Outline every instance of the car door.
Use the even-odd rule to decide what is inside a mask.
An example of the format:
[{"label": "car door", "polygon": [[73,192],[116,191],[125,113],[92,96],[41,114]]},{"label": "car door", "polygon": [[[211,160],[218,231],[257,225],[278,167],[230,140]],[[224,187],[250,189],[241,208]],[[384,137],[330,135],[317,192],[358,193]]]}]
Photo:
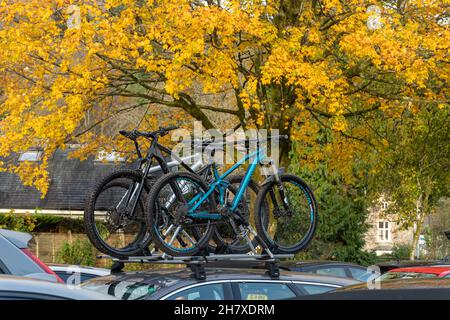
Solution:
[{"label": "car door", "polygon": [[240,280],[234,281],[232,283],[233,292],[236,300],[283,300],[293,298],[297,296],[297,295],[290,281],[281,281],[259,280]]}]

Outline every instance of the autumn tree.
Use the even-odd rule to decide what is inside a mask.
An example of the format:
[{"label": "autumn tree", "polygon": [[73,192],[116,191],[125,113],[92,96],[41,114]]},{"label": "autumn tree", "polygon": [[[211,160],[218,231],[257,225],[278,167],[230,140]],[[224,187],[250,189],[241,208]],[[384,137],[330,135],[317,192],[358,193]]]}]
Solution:
[{"label": "autumn tree", "polygon": [[[19,174],[26,184],[33,184],[45,193],[48,185],[47,164],[52,152],[74,140],[83,146],[76,155],[85,156],[101,147],[112,146],[121,150],[125,143],[102,132],[112,117],[137,109],[142,110],[143,119],[150,120],[162,105],[176,114],[181,112],[201,121],[205,129],[221,127],[210,119],[212,114],[229,115],[246,127],[275,128],[299,142],[297,152],[307,154],[301,163],[312,164],[331,157],[330,167],[349,175],[354,157],[364,157],[369,148],[376,148],[386,143],[371,131],[372,114],[375,110],[390,118],[412,106],[419,107],[419,103],[448,106],[448,46],[449,32],[444,1],[286,0],[115,0],[93,1],[59,0],[3,0],[0,5],[0,70],[5,99],[0,108],[0,159],[37,145],[44,150],[42,161],[36,166],[26,163],[17,164],[5,162],[2,168]],[[329,132],[327,139],[318,143],[317,139],[323,130]],[[141,128],[157,125],[154,121],[141,121]],[[285,160],[291,145],[285,144],[282,149]],[[220,96],[227,96],[222,103],[218,103]]]},{"label": "autumn tree", "polygon": [[413,228],[412,252],[410,258],[414,259],[420,235],[424,232],[423,228],[426,218],[434,213],[441,199],[449,195],[448,184],[450,180],[450,147],[449,113],[447,108],[436,109],[425,107],[413,112],[407,112],[398,118],[384,121],[379,128],[379,134],[384,136],[388,143],[387,150],[383,154],[383,158],[379,158],[377,173],[374,177],[373,185],[376,196],[384,195],[390,203],[387,214],[392,216],[403,229]]}]

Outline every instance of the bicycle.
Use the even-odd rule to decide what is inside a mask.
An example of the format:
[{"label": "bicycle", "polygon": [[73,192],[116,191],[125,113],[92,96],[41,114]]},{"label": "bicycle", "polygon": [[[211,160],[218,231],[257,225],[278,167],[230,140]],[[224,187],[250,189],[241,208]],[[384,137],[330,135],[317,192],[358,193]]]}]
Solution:
[{"label": "bicycle", "polygon": [[[264,148],[260,148],[260,143],[269,139],[239,141],[234,144],[244,143],[248,152],[251,141],[257,143],[257,150],[246,155],[222,175],[215,171],[213,181],[209,183],[188,172],[169,173],[162,176],[155,182],[150,191],[147,211],[147,224],[151,231],[153,240],[156,246],[167,254],[175,256],[195,255],[201,253],[209,243],[218,222],[225,220],[229,223],[234,233],[241,241],[246,243],[253,253],[258,252],[249,236],[253,236],[259,246],[271,257],[275,254],[291,254],[299,252],[307,246],[313,238],[317,225],[317,205],[313,192],[303,180],[294,175],[281,173],[272,161],[262,162],[267,159]],[[258,165],[263,165],[272,169],[272,175],[261,186],[257,196],[254,215],[256,230],[250,225],[248,220],[241,213],[243,195]],[[248,160],[252,161],[231,202],[227,200],[229,193],[229,185],[225,179]],[[177,201],[175,207],[167,208],[164,204],[164,197],[168,194],[175,196]],[[193,238],[184,229],[194,227],[201,233]],[[191,192],[181,192],[180,185],[184,187],[188,185]],[[168,215],[173,216],[171,223],[164,221],[163,217]],[[215,193],[219,190],[220,196],[217,205]],[[277,138],[287,139],[286,135]],[[180,235],[183,239],[180,243]]]},{"label": "bicycle", "polygon": [[[151,241],[151,235],[148,233],[144,217],[145,199],[155,178],[162,173],[168,173],[173,168],[180,165],[190,172],[195,172],[203,163],[196,162],[191,166],[186,164],[187,160],[192,160],[193,156],[168,162],[162,154],[173,155],[169,149],[158,143],[158,139],[166,135],[179,127],[172,126],[152,132],[126,131],[120,131],[119,133],[134,142],[135,147],[138,158],[133,169],[119,169],[105,177],[95,186],[86,200],[84,216],[85,229],[92,244],[100,251],[115,257],[121,258],[133,255],[145,253]],[[141,154],[141,149],[137,140],[140,136],[152,141],[145,157]],[[154,158],[157,162],[158,166],[152,166]]]},{"label": "bicycle", "polygon": [[[135,255],[150,255],[149,247],[152,241],[151,235],[147,229],[145,215],[145,210],[148,193],[153,183],[159,175],[167,173],[181,165],[188,172],[195,174],[204,179],[208,179],[212,172],[213,164],[204,165],[200,159],[189,166],[186,161],[198,159],[199,154],[182,158],[178,157],[169,149],[158,143],[158,139],[179,127],[167,127],[153,132],[125,131],[120,131],[120,134],[133,141],[138,158],[133,169],[119,169],[105,177],[96,185],[86,200],[84,216],[84,223],[88,237],[95,248],[104,253],[117,258],[124,258]],[[145,157],[144,158],[137,140],[140,136],[152,141]],[[208,250],[213,251],[224,246],[220,235],[215,235],[217,247],[210,245]],[[230,177],[230,183],[236,183],[240,181],[240,176]],[[202,150],[210,144],[212,140],[201,143]],[[163,153],[175,159],[169,162],[163,155]],[[154,158],[159,165],[152,166]],[[253,190],[258,186],[253,182]]]}]

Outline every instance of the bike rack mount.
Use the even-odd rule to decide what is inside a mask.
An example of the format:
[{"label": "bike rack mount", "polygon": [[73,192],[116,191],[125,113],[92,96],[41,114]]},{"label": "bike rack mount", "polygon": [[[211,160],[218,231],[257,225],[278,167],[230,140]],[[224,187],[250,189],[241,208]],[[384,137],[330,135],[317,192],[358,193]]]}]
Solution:
[{"label": "bike rack mount", "polygon": [[110,259],[115,262],[111,268],[111,273],[117,273],[122,271],[126,263],[132,263],[167,264],[180,264],[188,266],[191,269],[193,277],[198,280],[206,280],[206,275],[205,266],[212,262],[219,262],[223,263],[222,267],[226,266],[227,263],[245,262],[260,263],[267,269],[267,274],[272,278],[279,278],[280,274],[279,262],[284,259],[289,259],[294,257],[294,255],[287,254],[273,255],[273,257],[266,255],[231,254],[212,254],[205,256],[191,256],[175,257],[164,254],[158,255],[155,254],[150,256],[132,256],[124,259],[120,259],[104,255],[96,256],[100,259]]}]

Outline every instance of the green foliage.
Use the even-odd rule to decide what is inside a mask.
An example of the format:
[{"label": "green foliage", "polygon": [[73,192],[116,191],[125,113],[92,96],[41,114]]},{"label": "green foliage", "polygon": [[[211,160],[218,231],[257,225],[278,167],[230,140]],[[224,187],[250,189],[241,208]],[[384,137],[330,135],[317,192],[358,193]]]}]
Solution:
[{"label": "green foliage", "polygon": [[0,228],[17,231],[26,232],[31,232],[35,230],[36,224],[36,217],[28,213],[24,214],[19,214],[14,212],[14,210],[12,210],[5,214],[0,214]]},{"label": "green foliage", "polygon": [[84,233],[84,228],[82,219],[65,217],[51,215],[39,214],[35,214],[34,217],[36,219],[36,223],[35,232],[65,232],[70,231],[74,233]]},{"label": "green foliage", "polygon": [[326,172],[325,167],[320,167],[313,171],[294,165],[297,163],[294,157],[291,164],[291,170],[303,178],[312,188],[319,204],[319,220],[318,227],[315,238],[308,249],[297,257],[301,259],[315,259],[338,260],[352,262],[365,265],[369,265],[373,263],[375,259],[375,254],[364,251],[364,237],[368,227],[366,220],[368,213],[364,196],[364,184],[349,185],[344,183],[343,179],[338,175]]},{"label": "green foliage", "polygon": [[392,259],[397,260],[405,260],[409,259],[412,250],[412,246],[408,244],[401,244],[397,245],[397,244],[393,246],[393,247],[391,255],[390,255]]},{"label": "green foliage", "polygon": [[57,262],[60,263],[75,265],[80,265],[93,266],[95,262],[94,253],[93,247],[88,240],[77,239],[72,243],[65,241],[63,245],[57,254]]},{"label": "green foliage", "polygon": [[25,232],[65,232],[70,231],[74,233],[84,233],[84,227],[82,219],[77,219],[52,215],[40,214],[36,212],[32,214],[32,213],[19,214],[11,210],[10,212],[3,214],[0,213],[0,228]]},{"label": "green foliage", "polygon": [[443,198],[441,200],[436,208],[435,213],[430,217],[424,232],[426,244],[426,249],[425,253],[427,259],[441,259],[446,257],[450,255],[450,241],[445,234],[446,231],[450,231],[450,198]]}]

